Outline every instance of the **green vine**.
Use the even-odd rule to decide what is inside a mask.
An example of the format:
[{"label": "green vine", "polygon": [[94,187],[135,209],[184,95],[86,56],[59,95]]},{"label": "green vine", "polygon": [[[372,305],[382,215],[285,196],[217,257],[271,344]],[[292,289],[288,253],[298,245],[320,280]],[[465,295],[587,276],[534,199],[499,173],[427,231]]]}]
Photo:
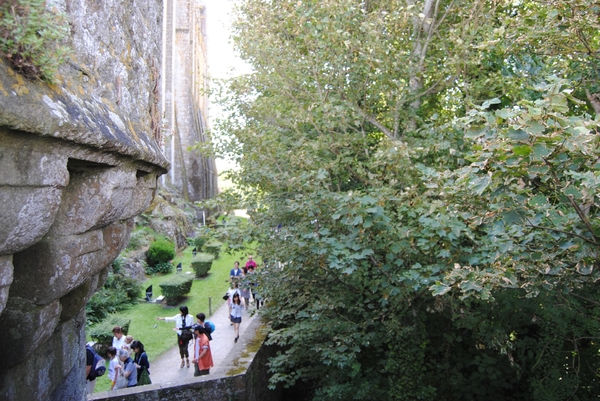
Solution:
[{"label": "green vine", "polygon": [[38,78],[48,82],[53,82],[59,66],[63,62],[69,50],[62,42],[70,34],[70,28],[65,14],[54,9],[47,9],[46,0],[0,0],[0,53],[12,64],[13,68],[27,78],[32,79]]}]

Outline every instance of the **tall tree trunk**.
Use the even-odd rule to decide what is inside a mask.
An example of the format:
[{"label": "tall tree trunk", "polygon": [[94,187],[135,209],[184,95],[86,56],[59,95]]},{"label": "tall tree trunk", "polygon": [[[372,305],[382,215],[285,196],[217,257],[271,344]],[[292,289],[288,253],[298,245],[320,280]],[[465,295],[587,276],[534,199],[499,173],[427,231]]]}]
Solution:
[{"label": "tall tree trunk", "polygon": [[[414,43],[411,60],[409,83],[410,96],[414,100],[409,104],[411,115],[407,124],[407,130],[412,131],[416,130],[417,126],[416,114],[422,104],[421,96],[420,95],[423,88],[422,75],[424,63],[430,41],[434,30],[439,0],[425,0],[423,4],[423,8],[421,13],[415,13],[413,17],[413,31]],[[414,7],[418,1],[412,0],[407,0],[407,5]]]}]

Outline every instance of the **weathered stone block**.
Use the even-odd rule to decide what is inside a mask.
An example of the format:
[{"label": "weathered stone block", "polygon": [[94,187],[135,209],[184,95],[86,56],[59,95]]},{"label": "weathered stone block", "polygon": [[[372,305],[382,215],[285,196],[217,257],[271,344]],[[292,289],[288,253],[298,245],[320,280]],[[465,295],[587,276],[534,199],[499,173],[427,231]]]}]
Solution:
[{"label": "weathered stone block", "polygon": [[0,366],[0,372],[19,363],[21,361],[25,359],[50,337],[59,323],[60,309],[60,302],[57,300],[41,307],[29,301],[22,298],[11,296],[9,299],[3,312],[0,316],[0,327],[4,328],[0,333],[0,342],[6,346],[0,347],[0,358],[3,362]]},{"label": "weathered stone block", "polygon": [[0,204],[3,210],[0,216],[0,254],[11,254],[21,250],[40,240],[43,235],[47,232],[53,223],[60,204],[62,189],[54,187],[26,187],[0,186]]},{"label": "weathered stone block", "polygon": [[6,304],[9,294],[9,289],[11,284],[13,280],[13,274],[12,255],[8,255],[6,256],[0,256],[0,314],[1,314]]},{"label": "weathered stone block", "polygon": [[136,185],[135,171],[121,169],[79,161],[75,162],[69,161],[69,171],[71,175],[71,180],[68,186],[63,192],[62,203],[51,231],[63,235],[83,233],[95,228],[103,227],[118,219],[131,201]]},{"label": "weathered stone block", "polygon": [[122,220],[131,218],[143,212],[149,207],[155,195],[157,186],[157,178],[155,173],[145,173],[141,171],[138,171],[137,176],[137,182],[130,201],[123,211],[120,217]]},{"label": "weathered stone block", "polygon": [[80,285],[90,276],[95,274],[106,266],[104,254],[104,236],[102,230],[95,230],[79,235],[74,235],[54,237],[48,236],[24,251],[15,254],[13,258],[14,272],[14,279],[11,289],[11,296],[17,296],[32,300],[35,304],[42,305],[48,303],[65,295]]}]

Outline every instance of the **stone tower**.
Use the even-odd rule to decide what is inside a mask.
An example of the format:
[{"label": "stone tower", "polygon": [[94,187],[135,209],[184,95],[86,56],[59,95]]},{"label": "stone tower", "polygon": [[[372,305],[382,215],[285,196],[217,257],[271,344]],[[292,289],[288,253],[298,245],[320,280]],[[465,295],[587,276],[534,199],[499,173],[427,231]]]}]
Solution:
[{"label": "stone tower", "polygon": [[164,122],[163,129],[165,154],[172,166],[168,174],[162,177],[161,182],[166,185],[174,186],[185,199],[195,201],[213,198],[217,193],[217,172],[214,158],[203,156],[189,148],[196,144],[210,141],[207,135],[207,96],[206,91],[208,84],[206,53],[206,26],[204,6],[198,0],[164,0],[163,43],[163,78],[162,87],[163,98],[162,105]]}]

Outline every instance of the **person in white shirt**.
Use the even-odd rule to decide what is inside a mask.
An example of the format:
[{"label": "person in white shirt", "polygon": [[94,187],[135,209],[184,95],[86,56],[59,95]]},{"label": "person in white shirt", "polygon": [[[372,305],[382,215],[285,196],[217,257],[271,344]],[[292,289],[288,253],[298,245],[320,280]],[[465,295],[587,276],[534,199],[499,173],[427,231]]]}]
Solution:
[{"label": "person in white shirt", "polygon": [[185,367],[184,358],[188,368],[190,367],[188,347],[189,342],[192,338],[191,329],[194,323],[193,318],[189,313],[187,306],[180,306],[180,314],[172,317],[157,317],[158,320],[175,322],[175,327],[173,330],[177,332],[178,343],[181,359],[181,363],[180,368]]},{"label": "person in white shirt", "polygon": [[125,336],[123,335],[123,331],[121,327],[117,326],[115,326],[112,331],[113,335],[114,335],[112,343],[112,346],[116,348],[117,350],[122,349],[122,348],[125,343]]},{"label": "person in white shirt", "polygon": [[231,306],[230,319],[234,327],[235,332],[236,336],[233,342],[237,343],[239,336],[239,327],[242,320],[242,312],[245,304],[243,299],[238,292],[233,294],[232,299]]}]

